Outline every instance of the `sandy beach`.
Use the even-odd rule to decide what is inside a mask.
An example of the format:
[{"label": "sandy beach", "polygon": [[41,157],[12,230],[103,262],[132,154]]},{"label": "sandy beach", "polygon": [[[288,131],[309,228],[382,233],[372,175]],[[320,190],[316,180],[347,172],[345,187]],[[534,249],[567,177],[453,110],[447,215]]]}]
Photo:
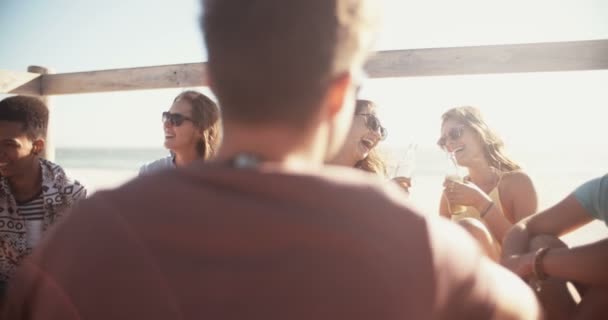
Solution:
[{"label": "sandy beach", "polygon": [[[99,190],[115,188],[137,176],[138,170],[116,169],[98,169],[66,168],[69,174],[87,186],[90,195]],[[552,175],[541,175],[533,176],[539,195],[541,209],[549,207],[562,199],[581,183],[592,177],[582,175],[572,178],[556,178]],[[430,215],[438,212],[439,195],[441,194],[443,177],[439,175],[427,175],[425,176],[414,176],[413,181],[414,188],[412,190],[410,201],[423,213]],[[608,237],[608,227],[599,221],[590,224],[562,238],[570,245],[579,245]]]}]

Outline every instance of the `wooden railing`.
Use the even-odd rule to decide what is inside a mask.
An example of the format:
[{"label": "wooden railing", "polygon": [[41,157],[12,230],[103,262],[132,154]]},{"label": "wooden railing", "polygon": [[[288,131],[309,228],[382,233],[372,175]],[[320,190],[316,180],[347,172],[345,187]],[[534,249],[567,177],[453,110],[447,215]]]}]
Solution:
[{"label": "wooden railing", "polygon": [[[366,67],[366,72],[372,78],[456,75],[505,73],[567,71],[608,69],[608,40],[583,41],[525,44],[443,48],[381,51],[371,58]],[[30,72],[21,72],[0,70],[0,93],[9,93],[41,96],[101,92],[184,87],[207,86],[205,63],[189,63],[183,64],[132,68],[42,75]]]},{"label": "wooden railing", "polygon": [[[373,56],[365,67],[370,78],[433,76],[508,73],[571,71],[608,69],[608,40],[590,40],[584,41],[462,47],[382,51]],[[0,70],[0,93],[18,94],[39,96],[43,98],[54,95],[169,88],[208,86],[205,63],[182,64],[56,74],[43,67],[32,66],[25,72]],[[52,159],[54,151],[51,145],[47,140],[47,158]]]}]

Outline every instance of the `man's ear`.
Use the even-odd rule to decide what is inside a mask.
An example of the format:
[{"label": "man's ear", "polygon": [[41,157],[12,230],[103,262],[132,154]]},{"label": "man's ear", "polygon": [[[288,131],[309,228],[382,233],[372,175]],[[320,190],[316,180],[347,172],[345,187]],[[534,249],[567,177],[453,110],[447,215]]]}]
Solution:
[{"label": "man's ear", "polygon": [[45,140],[42,138],[38,138],[33,141],[33,145],[32,152],[33,154],[38,155],[44,150],[45,144]]},{"label": "man's ear", "polygon": [[344,108],[346,99],[349,99],[349,91],[351,88],[353,79],[350,73],[345,72],[332,80],[327,92],[325,98],[324,104],[326,108],[326,112],[329,117],[333,117],[337,114]]}]

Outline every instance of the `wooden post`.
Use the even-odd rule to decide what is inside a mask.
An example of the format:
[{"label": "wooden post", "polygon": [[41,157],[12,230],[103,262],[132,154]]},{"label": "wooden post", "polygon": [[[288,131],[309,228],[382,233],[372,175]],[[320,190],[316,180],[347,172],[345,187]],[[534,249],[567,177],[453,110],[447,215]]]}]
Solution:
[{"label": "wooden post", "polygon": [[[48,109],[48,113],[49,115],[47,131],[45,135],[45,147],[41,155],[44,158],[50,161],[55,161],[55,148],[53,142],[53,120],[52,122],[53,116],[51,104],[51,100],[50,96],[45,95],[44,88],[44,81],[40,81],[39,95],[38,97],[44,102]],[[37,73],[43,75],[50,74],[54,73],[52,69],[39,66],[28,66],[27,71],[31,73]]]}]

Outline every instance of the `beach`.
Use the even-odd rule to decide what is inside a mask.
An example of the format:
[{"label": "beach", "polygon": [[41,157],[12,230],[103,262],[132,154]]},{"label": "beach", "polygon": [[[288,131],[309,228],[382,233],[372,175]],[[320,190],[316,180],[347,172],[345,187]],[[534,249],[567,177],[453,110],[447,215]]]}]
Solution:
[{"label": "beach", "polygon": [[[90,195],[100,190],[115,188],[136,177],[140,166],[145,163],[166,156],[167,152],[163,149],[61,149],[57,149],[57,162],[63,165],[67,172],[86,186]],[[564,198],[578,186],[588,180],[603,175],[608,171],[603,166],[603,160],[596,157],[595,162],[583,160],[579,163],[574,163],[566,158],[567,164],[554,162],[552,166],[534,160],[539,158],[538,154],[522,153],[518,156],[524,159],[526,166],[526,170],[531,177],[538,193],[540,209],[548,208]],[[439,202],[444,178],[445,156],[441,153],[431,148],[427,149],[422,148],[416,152],[415,168],[411,168],[413,184],[409,201],[425,215],[433,215],[438,214]],[[608,229],[602,222],[594,222],[562,238],[570,245],[579,245],[608,237]],[[403,150],[394,149],[386,155],[391,159],[393,154],[403,154]],[[396,162],[389,161],[389,175],[394,172],[393,167]]]}]

